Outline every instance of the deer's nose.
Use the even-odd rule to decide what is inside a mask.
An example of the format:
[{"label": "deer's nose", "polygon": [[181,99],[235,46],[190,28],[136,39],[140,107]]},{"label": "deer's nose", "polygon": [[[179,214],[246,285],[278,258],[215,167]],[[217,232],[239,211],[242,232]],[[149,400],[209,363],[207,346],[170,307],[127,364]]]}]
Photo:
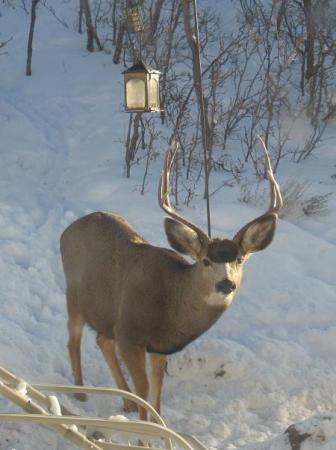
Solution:
[{"label": "deer's nose", "polygon": [[236,290],[236,284],[232,281],[228,279],[223,279],[215,285],[217,292],[219,292],[225,294],[229,294]]}]

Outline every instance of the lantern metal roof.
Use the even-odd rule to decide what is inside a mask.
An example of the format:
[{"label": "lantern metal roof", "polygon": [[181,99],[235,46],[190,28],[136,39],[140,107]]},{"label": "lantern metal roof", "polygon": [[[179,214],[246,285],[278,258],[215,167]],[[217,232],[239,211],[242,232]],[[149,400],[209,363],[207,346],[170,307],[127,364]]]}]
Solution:
[{"label": "lantern metal roof", "polygon": [[161,72],[156,69],[153,68],[145,63],[141,60],[140,60],[131,67],[123,72],[122,71],[123,74],[130,73],[141,73],[156,74],[160,74]]}]

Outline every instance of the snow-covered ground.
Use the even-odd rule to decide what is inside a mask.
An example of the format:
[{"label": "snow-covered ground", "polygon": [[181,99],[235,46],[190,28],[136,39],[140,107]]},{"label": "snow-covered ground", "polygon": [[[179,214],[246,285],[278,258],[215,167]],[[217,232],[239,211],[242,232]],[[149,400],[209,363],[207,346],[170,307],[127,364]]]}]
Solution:
[{"label": "snow-covered ground", "polygon": [[[14,36],[5,49],[9,54],[0,56],[0,286],[0,365],[29,380],[44,382],[71,383],[72,379],[66,346],[67,340],[64,282],[59,251],[59,238],[62,230],[76,218],[92,210],[109,210],[122,214],[151,242],[167,246],[162,224],[163,214],[157,205],[156,187],[159,164],[152,167],[146,196],[139,196],[142,168],[133,170],[134,176],[128,180],[123,175],[123,140],[126,133],[127,119],[122,109],[122,68],[112,64],[110,55],[102,53],[88,54],[85,50],[85,38],[64,27],[44,7],[39,9],[34,42],[33,77],[24,76],[28,17],[23,11],[2,7],[0,19],[0,41]],[[212,449],[290,449],[284,436],[269,442],[291,425],[321,412],[325,439],[303,444],[302,449],[335,449],[336,373],[336,194],[329,199],[329,214],[319,217],[280,221],[275,240],[266,251],[252,257],[246,265],[244,283],[233,305],[212,329],[183,351],[170,357],[162,397],[162,414],[171,428],[194,434]],[[278,174],[280,182],[311,179],[311,193],[336,192],[334,140],[330,140],[309,160],[299,165],[283,161]],[[212,198],[213,233],[231,236],[245,223],[262,211],[238,202],[239,190],[225,187]],[[61,437],[45,429],[30,426],[0,425],[0,450],[22,450],[72,448]],[[83,370],[86,383],[99,386],[115,386],[96,344],[94,333],[86,328],[83,341]],[[85,405],[72,399],[63,399],[78,412],[106,416],[121,413],[121,404],[110,404],[101,398],[92,398]],[[204,224],[204,205],[200,199],[182,213],[200,225]],[[0,398],[1,412],[16,410]]]}]

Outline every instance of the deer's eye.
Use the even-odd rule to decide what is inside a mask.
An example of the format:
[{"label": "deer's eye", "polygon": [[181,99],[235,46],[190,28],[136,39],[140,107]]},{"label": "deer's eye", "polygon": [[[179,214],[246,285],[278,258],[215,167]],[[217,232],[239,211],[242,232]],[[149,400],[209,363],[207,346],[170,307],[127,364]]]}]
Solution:
[{"label": "deer's eye", "polygon": [[244,260],[244,258],[240,257],[239,256],[236,260],[236,263],[239,265],[243,264]]},{"label": "deer's eye", "polygon": [[209,265],[210,267],[211,263],[209,259],[208,258],[204,258],[206,259],[203,259],[203,262],[204,266],[208,267]]}]

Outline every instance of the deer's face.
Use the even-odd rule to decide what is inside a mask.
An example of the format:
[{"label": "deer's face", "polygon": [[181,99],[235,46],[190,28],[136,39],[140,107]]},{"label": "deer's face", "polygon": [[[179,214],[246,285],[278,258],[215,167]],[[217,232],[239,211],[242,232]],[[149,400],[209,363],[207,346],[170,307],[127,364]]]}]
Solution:
[{"label": "deer's face", "polygon": [[168,218],[165,219],[165,230],[170,244],[174,249],[183,254],[188,254],[196,261],[201,272],[201,276],[208,292],[208,301],[217,303],[224,300],[226,305],[229,306],[241,283],[244,263],[249,256],[254,253],[264,249],[269,245],[273,238],[276,225],[276,216],[273,212],[263,216],[248,224],[240,230],[232,240],[218,238],[205,240],[191,228],[175,220]]},{"label": "deer's face", "polygon": [[244,259],[241,254],[239,247],[233,240],[225,239],[212,239],[207,246],[206,256],[202,258],[201,264],[203,265],[203,269],[204,277],[209,280],[212,286],[212,291],[215,295],[219,295],[224,297],[228,296],[233,297],[240,285],[242,277]]}]

